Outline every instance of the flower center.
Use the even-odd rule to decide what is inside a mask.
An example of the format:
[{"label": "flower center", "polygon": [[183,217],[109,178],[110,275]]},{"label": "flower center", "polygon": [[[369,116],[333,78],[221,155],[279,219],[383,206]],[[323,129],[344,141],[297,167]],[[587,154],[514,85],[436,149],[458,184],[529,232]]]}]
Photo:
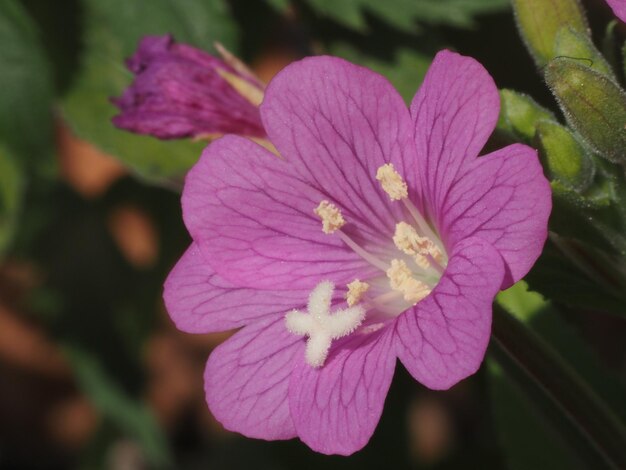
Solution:
[{"label": "flower center", "polygon": [[391,201],[398,201],[403,204],[406,220],[397,221],[394,233],[386,246],[379,246],[375,253],[355,241],[343,228],[349,223],[335,204],[324,199],[313,211],[321,219],[323,232],[330,236],[338,236],[349,248],[375,268],[375,273],[362,280],[356,279],[346,286],[345,298],[348,308],[330,312],[334,285],[329,281],[323,281],[311,292],[308,304],[308,312],[292,311],[286,314],[286,327],[292,333],[308,337],[305,358],[312,367],[321,367],[324,363],[332,341],[347,335],[374,331],[427,297],[439,281],[448,261],[442,242],[409,198],[407,184],[391,164],[386,164],[377,169],[376,178]]}]

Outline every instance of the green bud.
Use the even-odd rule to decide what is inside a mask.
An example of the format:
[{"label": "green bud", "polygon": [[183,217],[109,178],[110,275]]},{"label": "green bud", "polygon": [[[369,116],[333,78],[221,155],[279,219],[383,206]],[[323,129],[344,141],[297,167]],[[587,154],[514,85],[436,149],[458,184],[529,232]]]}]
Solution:
[{"label": "green bud", "polygon": [[608,63],[616,70],[619,63],[617,53],[618,51],[616,35],[617,20],[612,20],[606,27],[602,42],[602,52]]},{"label": "green bud", "polygon": [[593,179],[595,169],[591,156],[587,154],[584,147],[566,127],[554,121],[540,121],[537,127],[537,142],[545,168],[549,171],[550,178],[577,191],[581,191],[587,188]]},{"label": "green bud", "polygon": [[568,26],[580,34],[590,36],[585,16],[579,0],[512,0],[516,21],[520,34],[538,67],[542,67],[557,55],[555,51],[555,43],[557,32],[564,27]]},{"label": "green bud", "polygon": [[578,33],[569,27],[564,27],[559,30],[556,36],[555,45],[555,56],[571,58],[579,60],[584,60],[584,64],[597,71],[615,80],[615,77],[611,68],[605,59],[587,35]]},{"label": "green bud", "polygon": [[624,76],[626,77],[626,41],[623,46],[621,51],[622,53],[622,63]]},{"label": "green bud", "polygon": [[545,70],[545,78],[548,85],[555,96],[570,126],[579,133],[588,145],[608,160],[626,165],[626,95],[614,81],[584,65],[578,61],[566,58],[557,58],[550,62]]},{"label": "green bud", "polygon": [[542,120],[554,120],[555,118],[552,113],[535,102],[530,96],[507,89],[500,90],[501,107],[498,125],[498,129],[503,130],[512,134],[519,139],[529,143],[533,138],[535,134],[537,123]]}]

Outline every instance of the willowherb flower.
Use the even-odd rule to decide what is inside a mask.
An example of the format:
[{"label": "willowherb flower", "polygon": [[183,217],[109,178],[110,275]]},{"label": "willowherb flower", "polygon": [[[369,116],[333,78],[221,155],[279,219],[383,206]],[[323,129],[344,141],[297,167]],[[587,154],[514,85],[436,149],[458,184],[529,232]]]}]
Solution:
[{"label": "willowherb flower", "polygon": [[263,97],[264,86],[243,64],[218,45],[224,61],[193,47],[175,42],[171,35],[161,36],[147,36],[142,39],[135,54],[127,61],[127,66],[135,75],[135,80],[120,98],[111,100],[120,110],[120,114],[113,118],[114,126],[140,134],[148,134],[163,139],[187,137],[202,138],[213,138],[227,133],[231,133],[253,137],[265,137],[258,107]]},{"label": "willowherb flower", "polygon": [[608,4],[612,9],[615,15],[623,21],[626,22],[626,0],[606,0]]},{"label": "willowherb flower", "polygon": [[389,83],[374,72],[334,57],[310,57],[286,67],[269,85],[261,109],[263,123],[281,159],[245,138],[229,135],[210,144],[187,177],[182,199],[184,220],[194,242],[166,280],[164,297],[170,315],[181,330],[200,333],[244,327],[211,353],[205,372],[206,396],[211,411],[226,428],[254,438],[283,439],[298,437],[317,452],[350,454],[367,444],[380,417],[398,358],[417,381],[432,389],[446,389],[479,369],[490,337],[492,301],[497,292],[523,277],[538,257],[547,236],[547,221],[551,206],[550,190],[534,149],[516,144],[477,158],[497,122],[499,110],[499,94],[489,74],[474,60],[445,50],[438,54],[409,110]]}]

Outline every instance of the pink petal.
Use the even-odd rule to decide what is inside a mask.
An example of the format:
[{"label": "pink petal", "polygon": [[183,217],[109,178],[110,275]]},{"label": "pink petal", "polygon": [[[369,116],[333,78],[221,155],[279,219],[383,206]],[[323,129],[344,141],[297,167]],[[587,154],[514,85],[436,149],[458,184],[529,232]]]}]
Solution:
[{"label": "pink petal", "polygon": [[471,161],[479,154],[495,127],[499,112],[499,95],[493,80],[485,69],[474,59],[444,50],[437,54],[422,84],[411,105],[411,113],[415,127],[415,140],[419,161],[417,169],[430,210],[436,214],[463,164]]},{"label": "pink petal", "polygon": [[612,9],[615,15],[623,21],[626,22],[626,0],[607,0],[607,2]]},{"label": "pink petal", "polygon": [[362,448],[369,441],[380,418],[385,398],[392,379],[395,367],[395,356],[392,349],[391,330],[385,329],[374,333],[353,335],[333,347],[323,368],[313,368],[301,361],[294,371],[289,393],[292,417],[300,439],[315,451],[327,454],[349,455]]},{"label": "pink petal", "polygon": [[313,212],[320,201],[329,198],[293,175],[291,165],[249,140],[234,136],[226,136],[212,143],[205,149],[199,161],[188,173],[182,197],[183,215],[187,228],[214,270],[222,277],[238,286],[277,290],[306,288],[310,290],[322,280],[329,279],[339,285],[350,281],[359,273],[368,273],[372,268],[343,244],[337,236],[323,234],[321,221]]},{"label": "pink petal", "polygon": [[375,179],[377,168],[391,161],[399,172],[406,175],[405,159],[412,166],[415,162],[414,148],[411,142],[412,126],[407,108],[401,97],[386,79],[370,70],[333,57],[311,57],[289,65],[274,78],[268,87],[261,109],[262,119],[271,140],[283,156],[293,164],[303,179],[323,192],[328,193],[341,209],[347,211],[349,218],[355,218],[377,227],[378,232],[392,234],[396,220],[400,217],[401,203],[392,204]]},{"label": "pink petal", "polygon": [[453,249],[448,267],[439,283],[430,295],[410,310],[398,317],[395,330],[396,351],[400,360],[415,379],[431,389],[446,389],[475,372],[482,362],[490,336],[492,302],[501,285],[504,269],[501,256],[490,244],[478,238],[471,238],[461,242]]},{"label": "pink petal", "polygon": [[308,294],[306,291],[268,291],[237,287],[216,274],[207,262],[195,242],[188,249],[169,274],[164,286],[164,299],[169,315],[180,330],[192,333],[205,333],[230,330],[272,315],[284,316],[287,311],[305,305]]},{"label": "pink petal", "polygon": [[262,320],[246,327],[214,350],[208,360],[205,372],[205,387],[207,403],[214,416],[226,429],[237,432],[249,437],[271,440],[292,438],[296,436],[288,405],[288,394],[289,382],[295,358],[304,357],[304,342],[301,338],[291,334],[285,329],[284,318]]},{"label": "pink petal", "polygon": [[488,241],[499,251],[505,262],[507,270],[501,288],[508,288],[526,274],[539,256],[547,237],[547,223],[551,208],[551,192],[549,183],[545,177],[535,149],[517,143],[480,158],[469,164],[450,190],[440,214],[442,232],[448,243],[452,245],[464,238],[476,236]]}]

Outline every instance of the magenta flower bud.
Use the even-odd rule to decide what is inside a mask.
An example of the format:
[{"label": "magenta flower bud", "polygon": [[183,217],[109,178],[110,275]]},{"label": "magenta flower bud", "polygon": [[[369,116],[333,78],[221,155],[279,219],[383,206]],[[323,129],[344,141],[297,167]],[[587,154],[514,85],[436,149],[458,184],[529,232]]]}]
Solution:
[{"label": "magenta flower bud", "polygon": [[231,58],[228,63],[193,47],[175,42],[171,35],[161,36],[147,36],[142,39],[136,52],[127,62],[127,66],[136,75],[133,84],[118,98],[111,100],[122,111],[111,120],[116,127],[140,134],[147,134],[163,139],[190,137],[199,138],[212,138],[228,132],[251,137],[265,137],[265,132],[261,121],[258,107],[263,95],[264,85]]}]

